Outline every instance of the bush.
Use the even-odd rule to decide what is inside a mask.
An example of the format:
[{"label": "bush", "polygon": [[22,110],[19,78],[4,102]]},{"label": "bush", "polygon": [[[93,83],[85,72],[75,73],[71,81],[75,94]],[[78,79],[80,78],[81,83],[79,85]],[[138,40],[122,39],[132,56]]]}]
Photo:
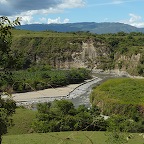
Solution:
[{"label": "bush", "polygon": [[65,100],[55,100],[54,102],[50,103],[48,103],[38,104],[37,109],[38,107],[38,113],[35,121],[34,121],[32,126],[35,132],[51,132],[55,131],[56,132],[61,131],[65,131],[84,130],[106,130],[106,125],[107,127],[106,121],[104,121],[103,117],[100,117],[100,112],[98,108],[96,107],[93,108],[93,107],[89,109],[83,105],[81,105],[77,108],[79,109],[75,109],[73,103],[69,101]]},{"label": "bush", "polygon": [[9,72],[9,74],[2,72],[0,74],[0,90],[5,89],[9,86],[10,87],[12,87],[15,92],[23,92],[37,90],[45,89],[51,87],[56,87],[65,86],[69,84],[82,82],[86,79],[90,78],[90,74],[88,70],[84,69],[65,70],[49,70],[49,66],[45,65],[43,66],[37,67],[33,67],[27,70],[25,70]]}]

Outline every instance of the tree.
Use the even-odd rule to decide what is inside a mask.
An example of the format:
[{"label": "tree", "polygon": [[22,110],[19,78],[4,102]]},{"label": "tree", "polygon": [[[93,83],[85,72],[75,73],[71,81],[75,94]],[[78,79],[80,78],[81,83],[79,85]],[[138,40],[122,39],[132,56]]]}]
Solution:
[{"label": "tree", "polygon": [[[10,54],[11,50],[10,48],[12,39],[11,30],[15,25],[19,25],[19,18],[12,22],[6,17],[0,17],[0,69],[5,69],[5,71],[8,67],[8,63],[11,61],[11,57]],[[2,140],[2,135],[6,133],[7,132],[7,128],[12,122],[11,116],[15,111],[16,107],[16,103],[12,100],[9,94],[7,92],[8,98],[3,100],[0,93],[0,144],[1,144]],[[7,73],[6,71],[5,73]]]},{"label": "tree", "polygon": [[11,117],[13,113],[14,113],[16,108],[16,104],[15,101],[12,100],[10,96],[9,94],[7,99],[2,99],[0,95],[0,144],[1,144],[2,140],[2,135],[8,132],[7,131],[8,125],[9,127],[12,123],[12,121]]},{"label": "tree", "polygon": [[133,128],[134,130],[135,124],[135,122],[134,121],[129,119],[125,116],[117,115],[112,115],[107,121],[108,125],[107,129],[108,133],[106,134],[108,134],[108,138],[107,142],[111,144],[122,144],[127,143],[127,137],[129,137],[129,133]]},{"label": "tree", "polygon": [[93,130],[91,131],[100,130],[106,130],[106,121],[104,121],[103,117],[100,116],[100,111],[96,106],[91,108],[87,108],[85,105],[81,105],[76,109],[71,101],[68,101],[63,99],[61,100],[56,100],[51,103],[42,103],[37,105],[38,113],[35,120],[33,122],[32,127],[35,132],[44,132],[42,133],[49,132],[69,131],[73,131],[78,130],[76,131],[83,130]]},{"label": "tree", "polygon": [[4,69],[8,68],[9,67],[9,63],[10,63],[12,59],[11,55],[11,51],[10,46],[11,46],[12,38],[11,30],[14,26],[19,25],[20,25],[19,18],[18,18],[12,22],[6,17],[2,16],[4,17],[0,17],[0,67]]}]

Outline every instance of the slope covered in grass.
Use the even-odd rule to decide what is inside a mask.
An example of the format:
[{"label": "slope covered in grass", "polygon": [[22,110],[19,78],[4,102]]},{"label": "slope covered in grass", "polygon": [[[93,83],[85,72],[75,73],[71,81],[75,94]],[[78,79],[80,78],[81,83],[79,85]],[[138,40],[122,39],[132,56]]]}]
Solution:
[{"label": "slope covered in grass", "polygon": [[33,120],[36,116],[36,111],[29,110],[24,108],[18,108],[17,107],[16,112],[13,116],[12,119],[13,117],[13,126],[8,129],[8,131],[7,135],[22,134],[32,133],[31,132],[31,124]]},{"label": "slope covered in grass", "polygon": [[91,101],[94,105],[98,105],[102,108],[103,112],[105,112],[108,114],[112,113],[127,114],[131,113],[133,115],[132,113],[135,113],[140,112],[142,115],[144,111],[144,79],[138,79],[122,78],[118,78],[116,79],[111,79],[105,82],[93,90],[92,94],[91,95]]},{"label": "slope covered in grass", "polygon": [[[32,134],[16,135],[4,136],[3,139],[3,144],[107,144],[108,136],[109,135],[105,132],[88,132],[82,131],[80,132],[57,132],[41,134]],[[127,144],[143,144],[143,140],[144,140],[139,134],[133,134],[133,138],[128,140]]]}]

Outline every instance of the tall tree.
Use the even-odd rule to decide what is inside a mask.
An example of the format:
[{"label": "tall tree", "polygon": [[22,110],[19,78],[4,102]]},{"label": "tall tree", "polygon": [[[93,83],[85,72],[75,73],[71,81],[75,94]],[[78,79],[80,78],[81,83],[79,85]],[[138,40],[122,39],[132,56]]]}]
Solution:
[{"label": "tall tree", "polygon": [[[10,54],[11,50],[10,48],[12,39],[11,30],[15,25],[20,25],[19,18],[18,18],[12,22],[6,17],[0,17],[0,70],[4,69],[6,70],[8,66],[8,64],[11,59]],[[11,117],[14,112],[15,112],[16,104],[7,93],[8,97],[7,99],[2,99],[2,94],[0,94],[0,144],[1,144],[2,140],[2,135],[6,133],[7,132],[7,128],[11,123],[12,122]]]},{"label": "tall tree", "polygon": [[0,17],[0,68],[6,69],[7,68],[9,63],[11,60],[11,52],[10,45],[11,47],[12,37],[11,30],[15,25],[19,25],[20,24],[19,19],[20,18],[18,18],[12,22],[6,17],[2,16],[4,17]]}]

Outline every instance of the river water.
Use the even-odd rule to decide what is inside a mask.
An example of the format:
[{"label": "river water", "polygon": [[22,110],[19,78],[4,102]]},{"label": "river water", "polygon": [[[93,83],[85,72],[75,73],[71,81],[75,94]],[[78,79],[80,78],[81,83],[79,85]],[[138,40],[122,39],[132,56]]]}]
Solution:
[{"label": "river water", "polygon": [[74,98],[69,98],[70,101],[72,101],[75,107],[79,107],[78,106],[83,104],[87,107],[91,107],[90,99],[90,95],[92,91],[93,88],[99,85],[103,82],[107,80],[108,79],[117,77],[115,75],[105,74],[97,74],[95,73],[92,75],[98,78],[98,81],[94,81],[96,82],[91,84],[87,87],[86,88],[85,90],[84,88],[84,93],[83,93],[80,95]]}]

